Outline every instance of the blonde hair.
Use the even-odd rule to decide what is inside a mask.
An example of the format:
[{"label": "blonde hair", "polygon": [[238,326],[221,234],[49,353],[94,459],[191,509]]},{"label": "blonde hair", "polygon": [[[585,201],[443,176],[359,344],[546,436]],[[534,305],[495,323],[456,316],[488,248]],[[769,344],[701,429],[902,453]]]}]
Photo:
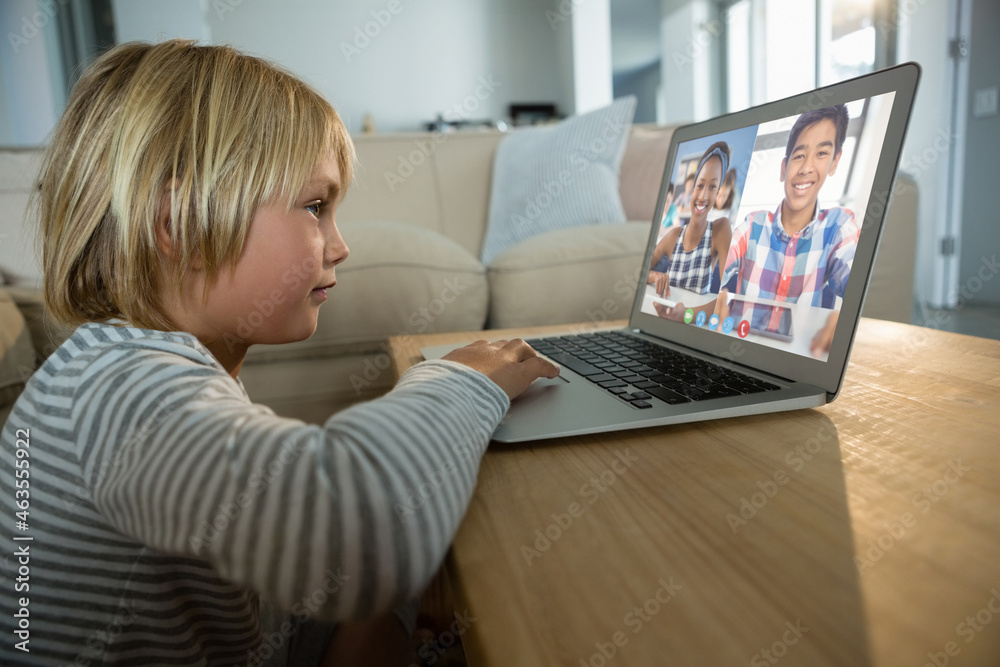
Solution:
[{"label": "blonde hair", "polygon": [[341,194],[347,190],[353,169],[354,151],[350,136],[336,111],[319,93],[300,80],[265,61],[224,46],[197,46],[192,41],[173,40],[157,44],[127,43],[110,50],[92,64],[77,84],[47,150],[34,203],[40,216],[45,301],[54,318],[67,326],[119,317],[138,327],[168,330],[176,328],[162,312],[160,277],[164,259],[157,245],[156,222],[169,210],[175,287],[179,290],[184,276],[197,258],[211,283],[224,265],[235,266],[244,246],[250,223],[260,206],[283,200],[289,209],[321,158],[334,151],[342,177]]}]

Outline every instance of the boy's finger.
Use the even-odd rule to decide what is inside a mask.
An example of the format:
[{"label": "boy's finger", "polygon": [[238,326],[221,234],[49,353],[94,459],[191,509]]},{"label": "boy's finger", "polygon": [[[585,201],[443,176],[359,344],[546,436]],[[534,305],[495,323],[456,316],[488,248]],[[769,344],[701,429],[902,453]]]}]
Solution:
[{"label": "boy's finger", "polygon": [[514,354],[517,362],[522,362],[533,357],[537,356],[537,352],[521,338],[515,338],[507,342],[503,349],[507,350]]},{"label": "boy's finger", "polygon": [[526,360],[521,364],[527,366],[527,370],[532,373],[534,377],[541,377],[554,378],[560,375],[560,368],[548,360],[541,357],[536,356]]},{"label": "boy's finger", "polygon": [[716,301],[715,313],[719,315],[721,319],[728,315],[728,306],[727,299],[729,290],[721,289]]}]

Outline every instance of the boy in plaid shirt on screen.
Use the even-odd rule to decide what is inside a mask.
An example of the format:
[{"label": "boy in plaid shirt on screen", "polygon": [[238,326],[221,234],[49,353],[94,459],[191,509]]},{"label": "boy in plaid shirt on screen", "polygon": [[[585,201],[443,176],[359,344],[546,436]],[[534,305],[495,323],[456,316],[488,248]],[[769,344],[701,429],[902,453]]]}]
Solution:
[{"label": "boy in plaid shirt on screen", "polygon": [[847,107],[843,104],[803,113],[791,128],[779,179],[784,183],[784,199],[774,211],[757,211],[750,213],[734,232],[721,282],[723,287],[715,310],[723,319],[727,314],[726,299],[730,291],[742,295],[791,303],[806,302],[811,306],[832,309],[825,325],[812,340],[811,351],[818,356],[829,350],[839,313],[837,297],[843,298],[861,229],[850,209],[837,207],[819,210],[817,202],[820,190],[828,177],[834,175],[840,160],[848,123]]}]

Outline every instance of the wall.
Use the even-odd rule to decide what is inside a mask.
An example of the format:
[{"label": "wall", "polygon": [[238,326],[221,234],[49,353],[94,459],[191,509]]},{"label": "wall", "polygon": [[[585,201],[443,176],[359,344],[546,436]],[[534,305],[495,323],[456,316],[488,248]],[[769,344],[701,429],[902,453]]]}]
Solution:
[{"label": "wall", "polygon": [[[360,131],[365,114],[372,114],[379,131],[413,131],[439,114],[475,120],[507,118],[511,102],[552,102],[565,115],[611,102],[609,0],[440,0],[422,3],[414,0],[360,0],[350,3],[315,0],[290,0],[280,3],[264,0],[111,0],[118,41],[157,41],[178,36],[208,43],[226,43],[276,61],[316,86],[341,112],[352,131]],[[58,100],[42,100],[60,85],[44,85],[48,54],[43,36],[31,40],[20,54],[13,54],[8,44],[3,52],[3,109],[0,113],[0,144],[35,145],[43,141],[62,108]],[[2,0],[0,14],[5,34],[18,31],[23,19],[39,12],[39,0]],[[30,105],[14,105],[14,97],[35,96]],[[25,106],[33,111],[21,119],[16,106]]]},{"label": "wall", "polygon": [[2,71],[3,99],[0,103],[5,109],[6,123],[0,124],[0,131],[6,130],[6,134],[0,134],[0,146],[35,146],[43,143],[61,111],[61,104],[57,104],[57,98],[63,98],[64,94],[60,87],[52,83],[54,68],[50,66],[50,41],[54,39],[55,25],[53,19],[55,12],[62,8],[52,3],[43,8],[37,0],[4,0],[0,5],[0,67]]},{"label": "wall", "polygon": [[4,92],[3,100],[0,103],[0,146],[11,145],[15,142],[10,110],[7,101],[12,97],[7,91],[4,73],[4,68],[0,65],[0,91]]},{"label": "wall", "polygon": [[967,116],[964,169],[963,220],[960,251],[959,286],[963,298],[973,304],[1000,306],[1000,275],[996,265],[1000,250],[1000,220],[996,214],[1000,151],[1000,115],[977,117],[973,114],[972,99],[977,90],[1000,86],[1000,42],[995,38],[1000,31],[1000,5],[993,0],[975,0],[972,10],[972,29],[970,49],[969,84],[969,112]]},{"label": "wall", "polygon": [[577,10],[560,12],[559,0],[504,0],[437,0],[433,4],[406,0],[359,0],[350,4],[299,0],[277,3],[260,0],[183,0],[175,6],[152,0],[114,0],[119,40],[182,36],[229,44],[278,62],[318,88],[338,108],[352,132],[360,132],[364,115],[371,113],[379,131],[412,131],[441,114],[475,120],[505,118],[511,102],[555,102],[562,112],[573,110],[572,90],[560,85],[559,33]]},{"label": "wall", "polygon": [[[116,39],[118,43],[130,41],[148,41],[155,42],[170,38],[183,38],[209,42],[210,34],[206,20],[210,7],[208,0],[172,0],[168,3],[158,0],[112,0]],[[223,4],[227,9],[230,4]]]},{"label": "wall", "polygon": [[718,37],[704,28],[717,18],[713,3],[703,0],[691,0],[685,3],[674,0],[664,0],[661,24],[661,47],[662,51],[661,72],[664,105],[662,123],[683,123],[705,120],[721,113],[719,98],[720,83],[718,56],[719,46]]},{"label": "wall", "polygon": [[639,123],[655,123],[657,119],[657,106],[659,102],[661,58],[660,23],[662,4],[660,0],[617,0],[610,5],[613,84],[613,94],[615,98],[631,94],[637,96],[637,106],[634,122]]},{"label": "wall", "polygon": [[946,93],[952,61],[947,56],[948,50],[949,0],[927,0],[901,5],[898,23],[880,28],[898,31],[898,60],[902,62],[912,60],[920,64],[922,73],[902,153],[900,168],[914,176],[919,188],[917,250],[915,285],[915,297],[918,303],[941,305],[945,298],[940,281],[935,281],[935,265],[941,265],[937,252],[940,245],[939,224],[944,214],[948,158],[956,143],[950,120],[951,98]]},{"label": "wall", "polygon": [[573,113],[585,113],[605,106],[611,103],[613,95],[610,8],[609,0],[588,0],[576,4],[564,2],[559,4],[573,7],[572,12],[573,76],[574,88]]},{"label": "wall", "polygon": [[616,98],[631,94],[636,96],[638,102],[634,118],[634,123],[657,123],[657,107],[661,73],[661,63],[658,61],[644,67],[614,76],[614,94]]}]

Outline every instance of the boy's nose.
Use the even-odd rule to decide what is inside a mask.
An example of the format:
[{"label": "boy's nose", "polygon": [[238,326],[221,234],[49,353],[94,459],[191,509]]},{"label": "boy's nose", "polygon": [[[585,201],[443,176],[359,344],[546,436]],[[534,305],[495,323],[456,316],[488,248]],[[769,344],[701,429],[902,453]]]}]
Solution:
[{"label": "boy's nose", "polygon": [[331,233],[327,240],[326,249],[324,260],[330,265],[336,265],[341,263],[346,260],[349,255],[350,251],[338,228],[334,225]]}]

